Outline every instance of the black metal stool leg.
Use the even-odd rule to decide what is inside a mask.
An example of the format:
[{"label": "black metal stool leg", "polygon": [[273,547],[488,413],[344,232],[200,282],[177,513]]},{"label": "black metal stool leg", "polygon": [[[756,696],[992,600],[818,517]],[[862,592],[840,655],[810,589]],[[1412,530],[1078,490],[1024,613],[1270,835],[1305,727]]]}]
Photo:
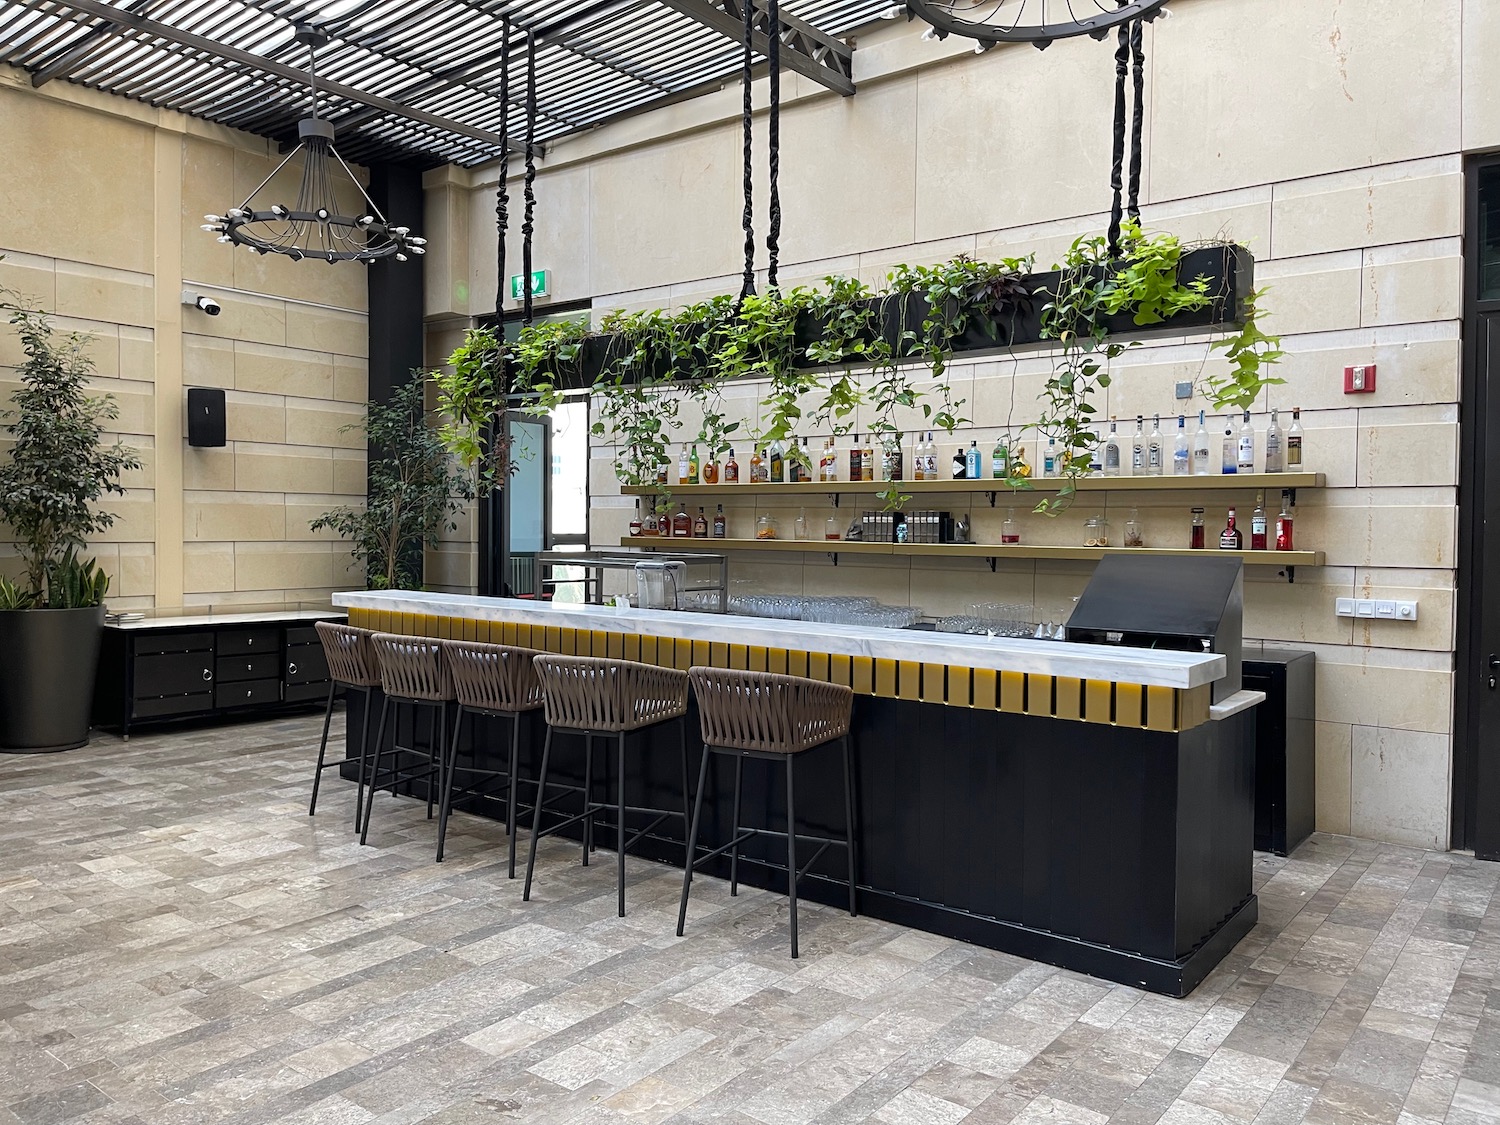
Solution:
[{"label": "black metal stool leg", "polygon": [[679,722],[679,728],[683,793],[684,817],[685,826],[691,816],[692,794],[690,787],[690,777],[687,746],[688,736],[686,715]]},{"label": "black metal stool leg", "polygon": [[794,797],[793,779],[794,775],[793,762],[794,756],[788,755],[786,762],[787,823],[787,840],[791,953],[793,960],[798,957],[797,872]]},{"label": "black metal stool leg", "polygon": [[512,715],[512,732],[509,763],[509,775],[507,809],[508,859],[508,878],[515,879],[518,783],[519,741],[520,712]]},{"label": "black metal stool leg", "polygon": [[532,836],[523,891],[523,901],[529,901],[530,892],[539,842],[540,824],[545,798],[545,787],[553,733],[552,729],[549,725],[544,741],[544,747],[534,808]]},{"label": "black metal stool leg", "polygon": [[738,869],[742,780],[744,754],[735,753],[735,773],[731,839],[730,891],[732,898],[738,895]]},{"label": "black metal stool leg", "polygon": [[618,765],[616,781],[617,809],[617,882],[618,916],[623,918],[625,914],[625,817],[626,807],[625,784],[626,748],[626,733],[621,731],[618,736]]},{"label": "black metal stool leg", "polygon": [[584,820],[582,866],[588,866],[590,855],[594,848],[593,785],[593,762],[594,758],[593,735],[585,733],[585,770],[583,796],[584,800]]},{"label": "black metal stool leg", "polygon": [[365,775],[366,766],[371,737],[370,717],[371,699],[373,688],[366,687],[362,689],[364,696],[357,778],[357,791],[355,808],[354,827],[355,831],[359,831],[362,824],[362,808],[364,803]]},{"label": "black metal stool leg", "polygon": [[373,799],[376,791],[381,758],[383,754],[382,748],[383,738],[390,702],[387,696],[383,700],[374,748],[372,766],[368,785],[366,789],[364,811],[360,834],[360,844],[364,845],[367,841],[368,825],[372,813]]},{"label": "black metal stool leg", "polygon": [[464,709],[460,703],[456,711],[453,735],[450,747],[445,747],[445,759],[443,764],[439,812],[438,835],[436,862],[443,861],[446,831],[450,812],[458,746],[461,734]]},{"label": "black metal stool leg", "polygon": [[854,784],[853,779],[852,756],[849,736],[845,735],[842,740],[843,759],[845,783],[846,825],[846,847],[849,888],[849,912],[851,916],[857,916],[856,892],[857,880]]},{"label": "black metal stool leg", "polygon": [[705,743],[701,763],[697,790],[695,798],[688,837],[683,886],[680,902],[678,923],[676,932],[679,937],[683,936],[689,891],[692,879],[697,841],[701,818],[701,812],[710,755],[709,747]]},{"label": "black metal stool leg", "polygon": [[[435,763],[440,761],[447,748],[441,746],[443,739],[439,731],[440,717],[445,718],[445,705],[437,704],[432,710],[430,733],[428,745],[430,761]],[[430,772],[427,778],[427,819],[432,819],[434,811],[436,788]],[[414,741],[415,746],[415,724],[414,727]]]},{"label": "black metal stool leg", "polygon": [[314,815],[325,758],[337,683],[331,680],[325,710],[325,716],[314,778],[309,809],[309,816]]}]

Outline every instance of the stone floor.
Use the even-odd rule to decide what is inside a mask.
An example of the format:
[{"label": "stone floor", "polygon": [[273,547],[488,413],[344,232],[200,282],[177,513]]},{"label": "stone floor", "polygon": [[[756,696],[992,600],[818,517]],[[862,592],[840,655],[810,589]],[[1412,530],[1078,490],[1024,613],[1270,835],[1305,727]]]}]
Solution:
[{"label": "stone floor", "polygon": [[714,1122],[741,1125],[876,1121],[900,1125],[1020,1123],[1492,1123],[1500,1121],[1500,864],[1318,836],[1289,860],[1258,859],[1261,924],[1190,999],[1178,1002],[826,908],[805,908],[800,961],[787,958],[785,900],[752,890],[734,899],[713,879],[697,884],[687,939],[673,936],[678,872],[632,861],[629,917],[615,917],[611,862],[580,869],[574,844],[546,841],[532,904],[505,878],[500,824],[458,816],[444,865],[431,862],[432,829],[416,802],[381,796],[368,848],[351,839],[352,788],[331,776],[315,820],[305,810],[319,720],[307,716],[243,726],[112,739],[64,756],[0,761],[0,1123],[231,1123]]}]

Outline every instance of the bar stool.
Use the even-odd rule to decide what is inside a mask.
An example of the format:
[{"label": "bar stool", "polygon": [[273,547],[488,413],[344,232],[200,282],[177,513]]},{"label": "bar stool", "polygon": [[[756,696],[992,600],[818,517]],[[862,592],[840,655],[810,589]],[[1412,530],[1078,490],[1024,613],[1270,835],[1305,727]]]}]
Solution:
[{"label": "bar stool", "polygon": [[346,688],[346,715],[348,692],[359,691],[364,698],[354,823],[355,831],[360,827],[367,753],[371,732],[369,722],[372,689],[381,685],[377,661],[369,642],[372,632],[335,622],[319,621],[314,624],[329,668],[330,684],[308,815],[314,816],[323,769],[341,767],[346,758],[325,761],[335,694],[339,687]]},{"label": "bar stool", "polygon": [[[380,714],[359,842],[365,844],[376,790],[388,787],[394,792],[401,783],[423,778],[428,782],[427,816],[432,818],[436,794],[441,790],[447,727],[447,705],[455,697],[440,641],[421,637],[376,633],[369,640],[378,660],[384,697]],[[433,712],[431,734],[427,749],[398,745],[398,736],[393,736],[393,762],[384,779],[380,777],[384,731],[392,705],[413,707],[412,736],[415,744],[417,731],[416,712],[426,708]],[[402,766],[400,756],[403,752],[420,757],[425,764]]]},{"label": "bar stool", "polygon": [[[791,957],[798,958],[797,883],[831,845],[847,848],[849,915],[856,916],[856,858],[853,775],[849,736],[853,695],[849,687],[803,678],[760,672],[694,667],[688,672],[698,704],[704,749],[690,831],[676,935],[683,936],[690,885],[695,868],[727,851],[731,853],[731,895],[737,894],[739,846],[756,835],[785,836],[787,843]],[[842,744],[846,830],[844,840],[796,832],[793,765],[796,755],[835,742]],[[786,768],[787,831],[781,832],[763,828],[740,829],[740,814],[743,761],[746,757],[782,762]],[[696,850],[710,754],[732,755],[735,759],[733,826],[729,843],[697,857]],[[801,870],[797,863],[797,842],[801,840],[822,845]]]},{"label": "bar stool", "polygon": [[[681,671],[625,660],[544,654],[533,660],[542,686],[548,728],[543,753],[523,897],[528,902],[539,840],[580,820],[584,821],[583,865],[588,865],[596,813],[614,809],[616,834],[618,916],[625,916],[625,856],[628,849],[668,816],[681,816],[686,827],[690,803],[686,743],[686,717],[688,706],[688,675]],[[684,808],[679,812],[625,805],[626,735],[672,721],[679,722]],[[553,736],[557,733],[581,735],[585,738],[584,808],[582,812],[564,819],[542,832],[541,822]],[[618,761],[615,805],[593,802],[592,764],[594,736],[616,736]],[[626,841],[626,813],[657,814],[652,821]]]},{"label": "bar stool", "polygon": [[[447,641],[441,643],[457,703],[452,741],[447,761],[439,817],[437,861],[441,863],[448,820],[455,791],[455,775],[461,771],[473,780],[456,793],[460,796],[496,796],[481,786],[504,776],[507,808],[506,827],[509,838],[509,878],[515,877],[520,722],[523,714],[543,708],[542,690],[533,663],[535,650],[477,642]],[[477,766],[478,748],[474,749],[475,765],[458,765],[459,739],[465,714],[509,719],[511,724],[508,770],[489,770]]]}]

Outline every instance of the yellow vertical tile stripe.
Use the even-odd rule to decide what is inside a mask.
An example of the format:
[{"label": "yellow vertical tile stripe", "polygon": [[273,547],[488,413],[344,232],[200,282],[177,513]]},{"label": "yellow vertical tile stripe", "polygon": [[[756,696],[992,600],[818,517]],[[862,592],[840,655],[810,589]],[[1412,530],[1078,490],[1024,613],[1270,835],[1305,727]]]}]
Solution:
[{"label": "yellow vertical tile stripe", "polygon": [[1035,716],[1052,716],[1054,704],[1053,696],[1054,686],[1053,676],[1026,674],[1026,698],[1025,713]]},{"label": "yellow vertical tile stripe", "polygon": [[732,643],[728,646],[728,668],[734,670],[748,670],[748,649],[746,645]]},{"label": "yellow vertical tile stripe", "polygon": [[711,666],[711,646],[709,642],[694,640],[692,644],[692,665],[697,666]]},{"label": "yellow vertical tile stripe", "polygon": [[999,675],[1000,685],[1000,693],[999,710],[1010,713],[1021,713],[1025,711],[1026,691],[1026,677],[1024,673],[1009,671],[1001,671]]},{"label": "yellow vertical tile stripe", "polygon": [[788,650],[788,675],[805,677],[808,675],[809,663],[809,655],[806,651]]},{"label": "yellow vertical tile stripe", "polygon": [[1080,721],[1083,717],[1083,681],[1075,677],[1056,677],[1055,682],[1055,702],[1054,713],[1056,718]]},{"label": "yellow vertical tile stripe", "polygon": [[920,699],[921,683],[921,663],[906,661],[898,661],[898,697],[905,700],[916,700]]},{"label": "yellow vertical tile stripe", "polygon": [[[863,694],[874,694],[875,687],[874,676],[874,659],[867,657],[853,657],[852,662],[852,677],[851,686],[855,692]],[[804,658],[803,666],[804,671],[800,673],[792,673],[805,675],[805,654],[801,654]]]},{"label": "yellow vertical tile stripe", "polygon": [[809,661],[808,676],[812,678],[827,681],[830,675],[830,668],[829,655],[820,653],[809,653]]},{"label": "yellow vertical tile stripe", "polygon": [[1148,686],[1146,690],[1146,729],[1158,731],[1171,731],[1176,729],[1176,690],[1170,687]]},{"label": "yellow vertical tile stripe", "polygon": [[1116,683],[1115,724],[1122,726],[1137,728],[1144,726],[1144,690],[1141,684]]},{"label": "yellow vertical tile stripe", "polygon": [[773,647],[768,650],[767,657],[767,670],[774,674],[783,675],[787,674],[789,658],[788,650],[781,648]]},{"label": "yellow vertical tile stripe", "polygon": [[1089,722],[1107,724],[1113,722],[1113,683],[1108,681],[1088,680],[1084,684],[1084,719]]},{"label": "yellow vertical tile stripe", "polygon": [[762,646],[750,645],[748,649],[748,668],[752,671],[763,672],[767,670],[767,664],[768,656],[766,647]]},{"label": "yellow vertical tile stripe", "polygon": [[1212,698],[1212,684],[1207,684],[1179,691],[1177,730],[1187,730],[1209,721],[1210,710]]},{"label": "yellow vertical tile stripe", "polygon": [[977,668],[973,670],[972,705],[976,708],[999,709],[999,675],[996,670]]},{"label": "yellow vertical tile stripe", "polygon": [[677,638],[674,644],[674,660],[672,666],[681,671],[687,671],[693,665],[693,642],[687,639]]},{"label": "yellow vertical tile stripe", "polygon": [[642,637],[638,634],[625,634],[623,638],[623,653],[622,658],[627,660],[638,661],[642,660]]},{"label": "yellow vertical tile stripe", "polygon": [[921,668],[921,688],[920,697],[924,702],[935,703],[942,703],[946,701],[946,690],[947,670],[945,665],[938,663],[922,663]]},{"label": "yellow vertical tile stripe", "polygon": [[875,682],[874,695],[885,698],[895,698],[897,694],[897,669],[895,660],[883,658],[875,658],[874,663]]}]

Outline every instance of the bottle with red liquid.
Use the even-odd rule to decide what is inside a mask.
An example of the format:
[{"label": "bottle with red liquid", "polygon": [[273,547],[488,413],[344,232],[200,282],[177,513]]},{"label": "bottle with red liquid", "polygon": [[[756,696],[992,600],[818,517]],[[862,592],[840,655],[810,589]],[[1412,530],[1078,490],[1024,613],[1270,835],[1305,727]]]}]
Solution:
[{"label": "bottle with red liquid", "polygon": [[1255,506],[1252,512],[1250,543],[1250,549],[1256,551],[1263,551],[1267,549],[1268,533],[1268,522],[1267,515],[1264,505],[1264,491],[1258,491]]},{"label": "bottle with red liquid", "polygon": [[1237,551],[1242,550],[1244,545],[1243,534],[1236,526],[1236,512],[1235,508],[1229,508],[1226,526],[1221,533],[1220,540],[1220,549]]},{"label": "bottle with red liquid", "polygon": [[1289,490],[1283,490],[1281,507],[1280,512],[1276,520],[1275,535],[1275,549],[1279,551],[1293,551],[1293,517],[1291,509],[1291,498]]},{"label": "bottle with red liquid", "polygon": [[1205,549],[1206,543],[1204,516],[1205,509],[1200,507],[1194,507],[1191,511],[1190,549]]},{"label": "bottle with red liquid", "polygon": [[635,502],[635,512],[633,517],[629,524],[629,535],[632,537],[639,537],[642,535],[643,527],[641,516],[641,502],[638,498]]}]

